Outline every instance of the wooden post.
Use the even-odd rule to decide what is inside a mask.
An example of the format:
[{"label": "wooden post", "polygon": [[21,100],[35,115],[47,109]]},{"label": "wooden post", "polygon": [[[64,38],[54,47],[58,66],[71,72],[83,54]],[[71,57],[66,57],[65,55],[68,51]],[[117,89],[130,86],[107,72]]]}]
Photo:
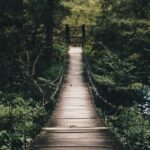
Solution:
[{"label": "wooden post", "polygon": [[82,25],[82,47],[84,47],[85,41],[85,25]]},{"label": "wooden post", "polygon": [[66,37],[65,38],[67,46],[70,42],[70,29],[68,23],[66,26]]}]

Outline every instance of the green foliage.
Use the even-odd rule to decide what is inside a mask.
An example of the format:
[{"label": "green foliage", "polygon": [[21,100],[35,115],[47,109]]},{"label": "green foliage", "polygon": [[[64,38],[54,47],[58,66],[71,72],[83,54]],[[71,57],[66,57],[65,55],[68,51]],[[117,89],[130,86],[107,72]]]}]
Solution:
[{"label": "green foliage", "polygon": [[84,24],[89,25],[95,25],[96,21],[96,17],[97,17],[100,11],[100,2],[97,0],[85,0],[79,1],[75,0],[72,0],[64,2],[64,5],[68,7],[69,9],[70,7],[70,12],[71,10],[69,17],[68,15],[64,21],[64,24],[75,25],[80,25]]},{"label": "green foliage", "polygon": [[60,65],[54,65],[52,66],[44,72],[44,76],[48,79],[53,80],[57,77],[55,76],[58,75],[62,66]]},{"label": "green foliage", "polygon": [[[96,51],[94,55],[95,55],[96,59],[92,62],[91,61],[91,65],[93,62],[92,69],[96,75],[99,79],[101,78],[101,80],[104,79],[108,78],[108,81],[112,82],[113,86],[114,84],[118,86],[123,85],[129,85],[132,80],[133,76],[132,72],[133,73],[136,67],[135,68],[134,64],[125,59],[124,60],[119,58],[119,55],[111,51],[107,50],[102,50],[99,52]],[[102,78],[102,76],[104,77],[106,78]],[[98,77],[99,75],[100,77]]]},{"label": "green foliage", "polygon": [[[39,92],[37,88],[34,84],[30,84],[30,86],[24,87],[24,91],[20,90],[21,91],[9,92],[1,91],[0,94],[0,118],[1,122],[0,127],[0,143],[2,143],[0,149],[10,149],[11,145],[17,149],[22,149],[25,143],[25,141],[28,145],[37,134],[40,130],[40,129],[47,119],[48,114],[52,111],[52,107],[53,105],[49,107],[47,111],[42,106],[42,96]],[[45,70],[38,79],[39,85],[43,88],[44,92],[44,96],[45,100],[49,99],[49,97],[55,89],[56,85],[52,84],[51,81],[57,78],[60,71],[62,67],[62,60],[63,62],[66,54],[66,48],[57,44],[57,45],[54,46],[55,52],[52,61],[50,62],[55,64],[46,69]]]},{"label": "green foliage", "polygon": [[139,108],[138,108],[136,104],[134,107],[124,108],[123,108],[116,114],[110,117],[109,121],[112,123],[114,130],[114,132],[121,142],[122,142],[128,147],[131,149],[136,150],[140,148],[141,150],[149,149],[150,141],[149,142],[150,136],[150,131],[149,127],[150,123],[149,120],[149,116],[142,114]]},{"label": "green foliage", "polygon": [[[46,101],[55,89],[57,87],[54,85],[50,85],[54,87],[48,87],[52,79],[56,78],[62,66],[62,62],[66,53],[65,47],[58,44],[54,44],[55,30],[59,30],[61,34],[60,28],[63,19],[67,13],[68,9],[63,6],[60,0],[12,0],[1,0],[0,3],[0,149],[13,149],[23,149],[25,139],[27,144],[31,142],[31,139],[35,137],[39,131],[52,107],[49,107],[47,112],[43,107],[44,100]],[[38,79],[39,77],[45,81],[39,81]],[[42,84],[46,81],[48,84]],[[42,94],[42,90],[44,91]]]},{"label": "green foliage", "polygon": [[114,86],[115,85],[115,81],[114,83],[113,79],[111,79],[111,77],[99,75],[100,76],[96,75],[94,77],[96,82],[97,82],[101,85],[110,86]]},{"label": "green foliage", "polygon": [[0,132],[0,142],[1,148],[0,146],[1,150],[5,150],[9,149],[9,145],[10,141],[11,140],[9,135],[7,131],[5,130],[1,131]]},{"label": "green foliage", "polygon": [[62,63],[64,60],[65,54],[66,56],[67,49],[65,45],[61,45],[57,43],[55,44],[54,45],[54,56],[53,54],[54,59],[54,63],[57,63],[62,64]]},{"label": "green foliage", "polygon": [[[101,108],[104,113],[109,115],[108,118],[110,126],[114,127],[114,132],[118,138],[126,147],[128,149],[136,150],[141,149],[141,150],[150,149],[150,142],[149,101],[146,103],[142,100],[148,98],[144,95],[149,95],[149,86],[144,85],[143,91],[144,91],[142,98],[142,82],[143,78],[150,75],[150,60],[149,62],[150,54],[150,40],[149,42],[150,34],[149,30],[150,24],[149,19],[150,9],[149,11],[150,2],[147,0],[125,0],[110,0],[112,1],[101,0],[101,12],[97,18],[97,23],[94,29],[94,43],[92,49],[85,53],[88,57],[93,75],[94,81],[99,93],[110,103],[118,107],[119,111],[117,112],[112,109],[113,108],[108,108],[106,104],[101,103]],[[142,104],[140,110],[135,103]]]},{"label": "green foliage", "polygon": [[6,97],[0,97],[6,102],[2,104],[4,105],[0,105],[1,110],[0,113],[0,118],[1,122],[0,127],[0,141],[1,145],[0,149],[9,149],[11,145],[12,146],[20,149],[23,147],[25,140],[24,142],[24,137],[26,134],[26,144],[31,142],[41,127],[46,118],[47,114],[47,112],[43,109],[41,109],[40,104],[36,103],[35,103],[33,99],[28,100],[23,98],[21,95],[15,94],[11,94],[2,93],[4,94],[2,95]]},{"label": "green foliage", "polygon": [[[138,6],[133,4],[139,2],[133,2],[132,0],[127,2],[121,1],[118,3],[115,1],[107,6],[104,1],[104,3],[106,8],[105,13],[101,13],[106,15],[105,16],[100,16],[97,21],[97,25],[98,25],[95,29],[95,37],[94,35],[95,40],[94,49],[97,51],[103,49],[102,45],[101,44],[105,45],[108,49],[118,54],[120,59],[124,59],[125,58],[132,62],[137,66],[138,72],[146,72],[146,74],[149,74],[149,68],[150,68],[149,64],[149,59],[150,55],[149,51],[150,43],[148,39],[150,38],[149,29],[149,22],[148,18],[143,16],[143,17],[138,18],[138,16],[132,17],[130,16],[132,15],[127,15],[126,13],[116,12],[116,7],[121,10],[120,5],[124,8],[127,7],[135,7]],[[149,10],[146,9],[148,7],[143,3],[145,2],[141,1],[141,4],[143,4],[142,8],[145,12],[145,10],[149,13]],[[128,12],[134,15],[136,15],[131,11]],[[130,3],[131,1],[132,6],[129,6],[128,3]],[[123,17],[119,17],[119,14],[123,15],[121,16]],[[138,7],[136,9],[140,11]],[[146,3],[148,3],[149,4],[150,3],[146,1]],[[110,8],[109,10],[110,6],[111,4],[111,10]],[[125,18],[122,16],[126,16]],[[147,66],[145,67],[142,66]]]},{"label": "green foliage", "polygon": [[[144,2],[134,1],[131,0],[126,2],[121,0],[119,1],[109,1],[101,0],[101,6],[102,12],[97,19],[97,25],[94,30],[94,44],[92,50],[88,54],[90,57],[90,62],[94,76],[94,78],[99,87],[99,90],[104,93],[105,97],[110,97],[108,98],[113,99],[109,101],[118,101],[124,105],[127,100],[126,104],[133,101],[140,101],[140,92],[141,86],[139,86],[135,83],[140,83],[142,78],[145,76],[149,76],[150,72],[149,71],[150,66],[149,60],[150,54],[148,49],[150,45],[149,40],[149,22],[147,14],[143,12],[144,11],[150,12],[145,4],[150,5],[148,1]],[[132,11],[126,12],[132,8],[134,8]],[[142,12],[144,13],[142,17]]]},{"label": "green foliage", "polygon": [[0,84],[0,90],[14,92],[19,89],[24,91],[24,87],[29,86],[32,81],[33,76],[36,77],[40,75],[45,69],[51,65],[49,60],[53,59],[53,55],[55,48],[53,50],[53,41],[54,33],[53,35],[54,28],[58,28],[60,26],[61,22],[65,15],[63,12],[65,11],[65,7],[61,3],[61,1],[57,0],[53,1],[45,0],[39,0],[35,1],[33,0],[29,1],[29,0],[24,1],[22,0],[18,1],[18,0],[14,2],[9,0],[2,0],[0,3],[0,40],[0,79],[1,77]]}]

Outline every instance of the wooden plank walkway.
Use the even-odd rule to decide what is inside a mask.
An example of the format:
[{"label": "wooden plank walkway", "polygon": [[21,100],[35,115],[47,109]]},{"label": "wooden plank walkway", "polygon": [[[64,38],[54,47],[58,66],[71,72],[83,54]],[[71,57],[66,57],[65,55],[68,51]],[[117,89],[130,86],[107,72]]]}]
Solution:
[{"label": "wooden plank walkway", "polygon": [[95,110],[89,90],[87,83],[84,80],[83,73],[82,52],[82,48],[75,48],[71,47],[69,51],[69,64],[68,71],[66,74],[64,82],[61,89],[59,99],[54,111],[46,127],[44,127],[39,135],[33,144],[31,150],[123,150],[119,143],[114,139],[108,129],[103,122],[99,118]]}]

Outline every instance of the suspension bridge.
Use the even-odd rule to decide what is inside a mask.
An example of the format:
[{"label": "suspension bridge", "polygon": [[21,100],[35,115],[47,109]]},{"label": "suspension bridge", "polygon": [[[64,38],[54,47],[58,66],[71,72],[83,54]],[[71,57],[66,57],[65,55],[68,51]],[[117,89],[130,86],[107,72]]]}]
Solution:
[{"label": "suspension bridge", "polygon": [[116,139],[114,138],[109,129],[105,125],[102,120],[98,116],[96,112],[92,98],[90,94],[89,88],[87,83],[85,82],[83,74],[82,52],[82,48],[78,47],[70,47],[68,52],[69,56],[69,64],[67,72],[65,76],[64,82],[62,85],[57,103],[51,117],[45,127],[43,127],[41,133],[38,135],[33,144],[31,150],[101,150],[121,150],[123,149]]},{"label": "suspension bridge", "polygon": [[[88,83],[85,81],[83,73],[84,73],[82,58],[82,50],[84,50],[80,47],[69,47],[68,55],[69,57],[69,61],[68,66],[63,83],[61,87],[57,103],[51,116],[46,124],[42,129],[40,133],[35,140],[31,146],[31,150],[122,150],[123,148],[120,143],[116,140],[110,130],[105,124],[102,119],[98,116],[90,90]],[[80,44],[84,47],[85,35],[85,28],[84,24],[81,28],[81,34],[77,34],[81,36],[77,36],[73,33],[74,36],[70,36],[70,29],[79,29],[80,31],[80,27],[76,28],[70,27],[67,24],[66,29],[66,40],[67,44]]]}]

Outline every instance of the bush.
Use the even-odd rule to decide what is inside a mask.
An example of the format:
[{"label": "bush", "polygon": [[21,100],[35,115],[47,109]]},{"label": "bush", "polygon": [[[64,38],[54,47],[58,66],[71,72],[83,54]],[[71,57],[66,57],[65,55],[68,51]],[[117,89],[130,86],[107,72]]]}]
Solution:
[{"label": "bush", "polygon": [[110,120],[109,120],[112,125],[114,129],[114,132],[120,141],[125,144],[125,145],[131,149],[136,150],[140,149],[143,150],[149,149],[150,143],[149,138],[150,140],[150,131],[149,127],[150,125],[149,118],[150,116],[145,115],[141,113],[141,111],[136,104],[135,106],[126,108],[122,108],[118,113],[110,117]]}]

